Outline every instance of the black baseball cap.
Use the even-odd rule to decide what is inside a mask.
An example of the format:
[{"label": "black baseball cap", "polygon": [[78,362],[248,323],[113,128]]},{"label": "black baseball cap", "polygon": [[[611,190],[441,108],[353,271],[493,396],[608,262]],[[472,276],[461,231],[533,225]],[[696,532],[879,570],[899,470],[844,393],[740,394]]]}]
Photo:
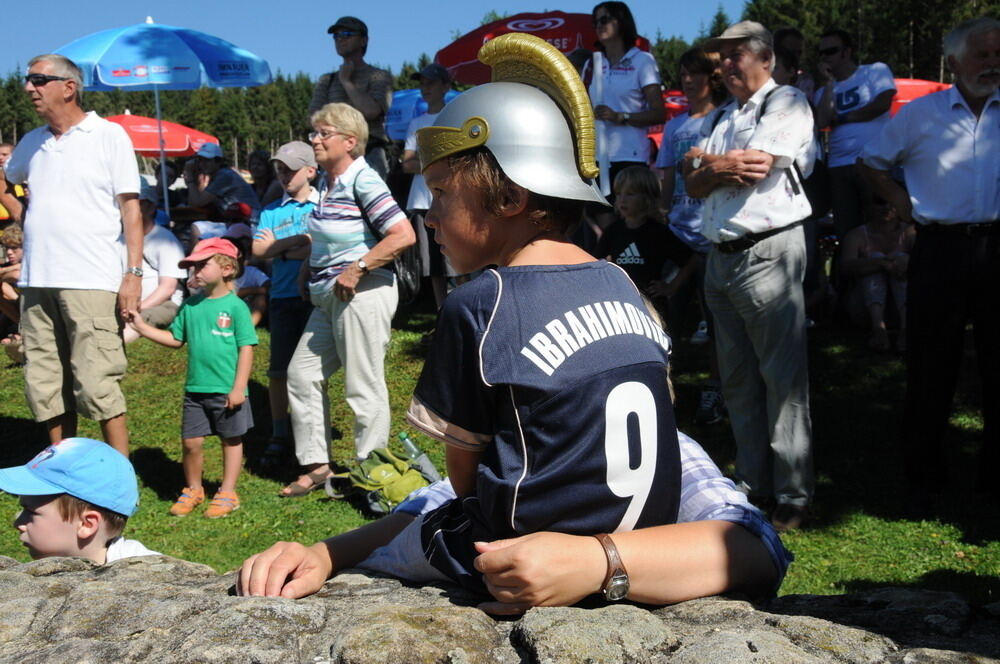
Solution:
[{"label": "black baseball cap", "polygon": [[442,82],[450,85],[451,80],[450,76],[446,68],[437,63],[430,63],[420,71],[412,73],[409,79],[418,81],[425,78]]},{"label": "black baseball cap", "polygon": [[358,18],[350,16],[346,16],[340,18],[332,25],[327,30],[328,34],[333,34],[336,30],[340,29],[357,31],[363,36],[368,36],[368,29],[366,24]]}]

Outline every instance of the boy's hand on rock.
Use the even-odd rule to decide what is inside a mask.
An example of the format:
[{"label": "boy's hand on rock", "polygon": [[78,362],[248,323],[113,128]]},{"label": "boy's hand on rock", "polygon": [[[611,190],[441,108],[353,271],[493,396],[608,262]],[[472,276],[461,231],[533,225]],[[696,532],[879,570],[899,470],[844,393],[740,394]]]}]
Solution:
[{"label": "boy's hand on rock", "polygon": [[325,544],[321,543],[308,547],[298,543],[288,542],[278,542],[266,550],[247,559],[239,570],[236,585],[236,593],[241,596],[256,596],[298,598],[313,594],[322,588],[332,571],[332,563],[326,550]]}]

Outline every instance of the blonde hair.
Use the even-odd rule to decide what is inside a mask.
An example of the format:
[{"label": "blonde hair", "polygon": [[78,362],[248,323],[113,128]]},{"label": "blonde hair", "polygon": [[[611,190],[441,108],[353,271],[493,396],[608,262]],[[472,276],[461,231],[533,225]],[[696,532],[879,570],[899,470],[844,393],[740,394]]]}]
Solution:
[{"label": "blonde hair", "polygon": [[0,233],[0,242],[4,247],[17,248],[21,248],[23,245],[23,231],[19,224],[14,223],[9,226]]},{"label": "blonde hair", "polygon": [[240,276],[241,264],[238,259],[222,254],[215,254],[209,258],[222,268],[230,267],[231,271],[229,275],[222,277],[226,283],[234,280]]},{"label": "blonde hair", "polygon": [[59,495],[54,499],[61,518],[66,521],[76,518],[81,518],[84,512],[88,510],[94,510],[102,514],[105,524],[105,532],[109,539],[116,537],[122,533],[127,522],[127,516],[96,505],[64,493]]},{"label": "blonde hair", "polygon": [[617,174],[613,183],[613,189],[616,196],[620,196],[626,192],[633,193],[641,196],[643,200],[642,211],[643,217],[658,218],[659,203],[661,190],[660,182],[652,171],[646,166],[631,166],[624,169]]},{"label": "blonde hair", "polygon": [[313,113],[309,122],[314,126],[321,124],[331,126],[346,135],[354,137],[357,141],[355,146],[349,153],[354,158],[361,157],[365,152],[369,134],[367,122],[361,112],[346,103],[329,103]]}]

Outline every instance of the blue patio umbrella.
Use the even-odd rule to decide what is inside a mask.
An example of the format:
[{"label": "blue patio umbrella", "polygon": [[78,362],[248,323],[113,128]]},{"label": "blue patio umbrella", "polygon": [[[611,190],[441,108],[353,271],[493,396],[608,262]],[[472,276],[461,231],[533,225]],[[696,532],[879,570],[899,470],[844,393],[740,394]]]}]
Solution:
[{"label": "blue patio umbrella", "polygon": [[[159,90],[190,90],[204,86],[217,87],[250,87],[271,83],[272,75],[266,61],[250,52],[222,39],[194,30],[155,23],[148,17],[144,23],[101,31],[76,40],[55,51],[73,61],[83,70],[85,90],[106,90],[124,88],[135,90],[153,90],[158,124],[161,120]],[[161,179],[166,203],[167,190],[161,126],[160,146]]]}]

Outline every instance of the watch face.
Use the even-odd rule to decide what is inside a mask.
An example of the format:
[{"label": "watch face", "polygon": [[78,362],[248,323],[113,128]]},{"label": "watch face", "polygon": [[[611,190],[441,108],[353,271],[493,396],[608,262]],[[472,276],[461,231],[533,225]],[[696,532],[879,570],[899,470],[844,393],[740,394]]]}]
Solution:
[{"label": "watch face", "polygon": [[629,592],[630,586],[628,577],[625,575],[615,575],[610,581],[605,590],[605,596],[608,601],[617,601],[625,598]]}]

